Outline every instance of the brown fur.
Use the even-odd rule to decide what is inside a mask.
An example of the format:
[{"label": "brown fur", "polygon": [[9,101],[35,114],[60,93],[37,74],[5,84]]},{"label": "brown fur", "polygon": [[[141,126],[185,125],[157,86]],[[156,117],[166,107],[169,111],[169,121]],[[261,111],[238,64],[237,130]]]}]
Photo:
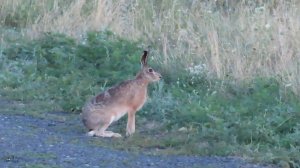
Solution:
[{"label": "brown fur", "polygon": [[90,100],[85,105],[82,110],[82,120],[85,126],[90,130],[88,134],[92,136],[111,137],[121,137],[121,135],[110,131],[106,131],[106,130],[112,122],[116,121],[127,113],[128,115],[128,120],[126,130],[126,135],[132,135],[135,131],[135,113],[143,106],[146,101],[147,97],[147,87],[150,82],[158,81],[161,77],[161,75],[153,70],[153,69],[147,66],[147,51],[144,51],[144,54],[141,59],[142,67],[141,71],[137,75],[135,79],[124,81],[118,85],[107,90],[97,95]]}]

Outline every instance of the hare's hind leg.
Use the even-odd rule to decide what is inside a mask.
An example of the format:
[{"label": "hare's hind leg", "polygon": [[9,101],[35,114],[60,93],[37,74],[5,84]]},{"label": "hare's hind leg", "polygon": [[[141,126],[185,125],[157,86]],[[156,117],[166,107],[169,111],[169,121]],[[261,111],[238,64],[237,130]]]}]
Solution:
[{"label": "hare's hind leg", "polygon": [[99,127],[99,129],[95,130],[94,133],[95,136],[104,137],[118,137],[116,138],[122,137],[121,134],[112,132],[113,131],[106,131],[106,130],[113,121],[114,120],[113,116],[110,120],[110,122],[104,124]]},{"label": "hare's hind leg", "polygon": [[112,132],[113,131],[104,131],[100,132],[102,131],[97,131],[96,133],[95,131],[95,136],[104,137],[114,137],[118,138],[122,137],[121,134]]}]

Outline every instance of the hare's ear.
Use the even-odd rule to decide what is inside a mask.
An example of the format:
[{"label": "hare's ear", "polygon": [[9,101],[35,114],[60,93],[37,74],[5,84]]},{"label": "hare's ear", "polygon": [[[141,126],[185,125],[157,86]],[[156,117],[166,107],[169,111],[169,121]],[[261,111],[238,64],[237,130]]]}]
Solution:
[{"label": "hare's ear", "polygon": [[147,65],[147,61],[148,51],[144,51],[144,53],[141,59],[141,63],[142,67]]}]

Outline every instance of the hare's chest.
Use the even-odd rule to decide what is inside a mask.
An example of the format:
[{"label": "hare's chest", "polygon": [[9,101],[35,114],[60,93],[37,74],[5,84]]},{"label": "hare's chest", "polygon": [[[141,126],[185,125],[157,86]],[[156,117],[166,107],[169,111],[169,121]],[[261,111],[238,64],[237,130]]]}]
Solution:
[{"label": "hare's chest", "polygon": [[136,110],[140,110],[142,108],[145,103],[147,99],[147,91],[142,91],[144,92],[138,92],[140,93],[134,96],[134,97],[131,101],[131,103],[134,109],[135,108]]},{"label": "hare's chest", "polygon": [[137,110],[140,110],[143,106],[145,103],[147,99],[147,95],[145,95],[140,101],[139,105],[137,106]]}]

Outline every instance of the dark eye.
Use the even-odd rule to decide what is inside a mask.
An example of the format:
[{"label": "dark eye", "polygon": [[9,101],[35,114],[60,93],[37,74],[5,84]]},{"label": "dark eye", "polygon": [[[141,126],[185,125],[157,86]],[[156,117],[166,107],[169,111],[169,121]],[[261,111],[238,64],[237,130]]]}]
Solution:
[{"label": "dark eye", "polygon": [[153,71],[154,70],[150,68],[149,67],[148,72],[152,73]]}]

